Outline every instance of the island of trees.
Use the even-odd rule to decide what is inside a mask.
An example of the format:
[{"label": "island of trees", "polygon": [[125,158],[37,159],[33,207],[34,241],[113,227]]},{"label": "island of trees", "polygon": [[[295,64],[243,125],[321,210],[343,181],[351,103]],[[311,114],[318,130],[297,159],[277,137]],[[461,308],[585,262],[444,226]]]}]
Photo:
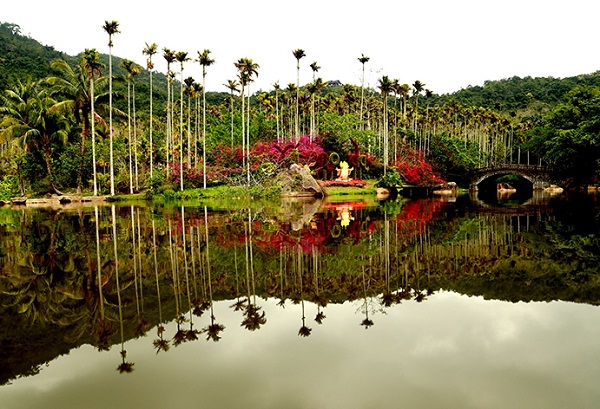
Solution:
[{"label": "island of trees", "polygon": [[[102,27],[108,39],[108,55],[90,47],[76,56],[67,55],[22,34],[18,24],[0,23],[0,199],[68,192],[96,195],[142,192],[156,193],[214,186],[256,186],[278,188],[276,175],[294,163],[307,167],[318,180],[334,179],[340,163],[345,162],[354,169],[355,178],[378,180],[390,185],[434,186],[452,180],[465,187],[470,171],[486,166],[531,161],[551,168],[554,181],[567,189],[581,189],[598,183],[600,151],[600,72],[569,78],[510,78],[438,96],[419,80],[408,84],[382,74],[375,88],[319,78],[319,63],[311,62],[312,78],[309,83],[300,83],[300,66],[308,63],[303,49],[290,50],[290,70],[296,69],[297,83],[284,84],[274,83],[269,91],[251,92],[251,84],[260,72],[260,65],[247,56],[231,62],[237,69],[237,76],[223,84],[223,92],[205,92],[205,85],[214,61],[210,50],[176,51],[150,42],[139,46],[147,61],[145,65],[112,55],[112,45],[121,31],[117,21],[106,21]],[[198,63],[202,68],[202,78],[187,77],[185,68]],[[166,75],[153,70],[156,58],[164,58],[169,68]],[[370,59],[362,53],[355,63],[364,70]]]}]

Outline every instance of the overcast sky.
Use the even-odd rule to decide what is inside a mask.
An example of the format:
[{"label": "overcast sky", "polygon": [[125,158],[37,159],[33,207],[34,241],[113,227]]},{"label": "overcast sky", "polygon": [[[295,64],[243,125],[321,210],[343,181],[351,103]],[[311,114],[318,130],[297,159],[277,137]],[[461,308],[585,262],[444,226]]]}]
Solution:
[{"label": "overcast sky", "polygon": [[[520,76],[565,77],[597,71],[600,67],[598,23],[599,7],[594,0],[506,0],[502,1],[480,0],[308,0],[293,2],[282,0],[214,0],[146,1],[106,0],[95,2],[76,0],[19,0],[2,2],[0,21],[18,24],[23,33],[72,56],[89,47],[108,54],[108,37],[102,28],[105,20],[118,20],[121,33],[114,37],[113,55],[131,59],[145,66],[144,45],[148,42],[177,51],[187,51],[194,60],[200,50],[209,49],[216,62],[207,69],[206,88],[210,91],[228,91],[222,84],[236,77],[235,61],[246,56],[259,64],[259,75],[251,90],[270,90],[276,81],[283,89],[290,83],[296,83],[296,61],[291,51],[302,48],[307,56],[301,59],[300,84],[312,81],[311,63],[316,61],[321,68],[317,74],[326,81],[335,79],[360,86],[362,67],[357,58],[363,54],[371,59],[365,66],[365,85],[375,86],[382,74],[411,85],[417,79],[435,93],[448,93],[473,85],[482,85],[484,81]],[[184,67],[184,77],[192,76],[201,82],[201,68],[197,62],[188,62]],[[166,72],[165,60],[160,52],[154,58],[156,71]]]}]

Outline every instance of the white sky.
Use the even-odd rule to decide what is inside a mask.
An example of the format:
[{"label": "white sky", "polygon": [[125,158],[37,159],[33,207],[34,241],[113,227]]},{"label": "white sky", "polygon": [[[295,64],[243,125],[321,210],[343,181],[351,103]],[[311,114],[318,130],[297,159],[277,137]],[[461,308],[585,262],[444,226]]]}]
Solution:
[{"label": "white sky", "polygon": [[[228,91],[223,84],[237,75],[233,62],[243,57],[251,58],[260,65],[259,74],[251,90],[270,90],[276,81],[283,89],[290,83],[296,83],[296,61],[291,51],[300,48],[307,54],[301,61],[300,84],[312,81],[311,63],[316,61],[321,68],[317,74],[325,80],[335,80],[360,85],[362,67],[357,58],[363,54],[371,59],[365,66],[365,85],[375,86],[382,74],[409,84],[419,80],[435,93],[449,93],[471,85],[482,85],[485,80],[497,80],[514,76],[550,76],[559,78],[594,72],[600,69],[597,22],[599,8],[594,0],[503,0],[308,0],[293,2],[282,0],[212,0],[148,1],[105,0],[98,2],[75,0],[21,0],[3,2],[0,12],[0,21],[18,24],[23,33],[72,56],[89,47],[108,54],[108,37],[102,28],[105,20],[118,20],[121,33],[114,37],[113,55],[134,60],[145,67],[145,57],[141,54],[146,42],[157,42],[160,51],[164,47],[177,51],[187,51],[190,57],[197,58],[197,52],[208,48],[216,62],[207,69],[206,88],[210,91]],[[192,76],[201,82],[201,66],[189,61],[184,67],[184,77]],[[166,65],[162,52],[154,56],[155,70],[166,72]]]}]

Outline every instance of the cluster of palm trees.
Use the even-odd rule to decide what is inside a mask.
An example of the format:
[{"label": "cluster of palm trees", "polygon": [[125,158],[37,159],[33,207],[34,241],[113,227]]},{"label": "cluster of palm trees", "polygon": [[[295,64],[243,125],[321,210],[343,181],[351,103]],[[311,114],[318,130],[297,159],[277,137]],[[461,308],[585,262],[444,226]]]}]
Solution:
[{"label": "cluster of palm trees", "polygon": [[[361,87],[347,84],[339,91],[328,89],[327,83],[316,76],[320,68],[316,61],[311,64],[312,82],[300,87],[300,61],[307,56],[303,49],[296,49],[291,52],[296,62],[296,83],[291,83],[284,89],[277,83],[273,84],[273,91],[260,93],[254,97],[264,118],[253,114],[251,84],[258,75],[259,65],[250,58],[241,58],[233,63],[238,71],[237,78],[224,84],[230,95],[229,107],[213,106],[212,111],[229,110],[231,148],[235,147],[235,133],[240,132],[239,138],[247,184],[251,178],[250,159],[252,143],[262,137],[250,133],[252,119],[271,121],[277,141],[298,141],[299,135],[309,135],[311,139],[325,131],[332,131],[331,118],[347,116],[350,126],[340,131],[358,140],[364,151],[381,156],[384,170],[397,159],[403,145],[408,144],[426,153],[430,150],[432,137],[442,133],[479,147],[479,161],[494,161],[503,156],[504,160],[518,141],[512,121],[490,110],[465,108],[452,104],[421,107],[419,98],[424,94],[426,102],[433,95],[420,80],[411,85],[384,75],[378,79],[377,91],[365,87],[364,74],[369,58],[363,54],[357,59],[362,68]],[[86,49],[78,66],[71,68],[65,61],[52,63],[60,75],[46,80],[52,86],[33,99],[33,89],[8,92],[4,97],[2,134],[5,139],[20,139],[24,148],[44,151],[48,176],[53,190],[59,192],[52,175],[52,148],[54,139],[64,139],[70,130],[58,113],[72,112],[80,129],[80,160],[77,185],[78,193],[85,187],[85,144],[91,134],[93,194],[97,196],[104,181],[99,179],[96,145],[96,125],[100,124],[108,139],[110,195],[115,195],[115,169],[113,115],[126,118],[129,186],[130,193],[140,189],[140,156],[147,166],[150,182],[155,177],[157,152],[154,105],[153,58],[159,51],[157,43],[146,43],[142,51],[147,57],[146,68],[149,73],[149,117],[147,125],[138,123],[136,105],[136,78],[144,69],[129,59],[122,59],[120,65],[126,74],[127,90],[127,112],[120,112],[113,107],[113,75],[112,50],[114,37],[119,33],[119,22],[106,20],[103,28],[108,36],[108,77],[100,75],[104,68],[95,49]],[[202,79],[200,84],[191,77],[184,78],[185,64],[192,60],[186,51],[174,51],[165,47],[161,53],[167,64],[167,86],[166,121],[158,126],[164,141],[164,172],[168,179],[171,171],[178,170],[179,188],[183,191],[185,169],[198,168],[201,148],[203,187],[207,187],[208,142],[216,138],[207,131],[206,75],[208,67],[215,63],[209,50],[198,51],[195,61],[202,66]],[[33,118],[19,111],[27,106],[41,111],[37,122],[24,123],[24,118]],[[148,130],[144,151],[139,152],[140,142],[138,135],[139,129]],[[176,106],[176,73],[173,68],[179,62],[179,104]],[[234,113],[239,94],[240,112]],[[241,120],[237,126],[234,118],[239,115]],[[23,83],[22,87],[37,88]]]}]

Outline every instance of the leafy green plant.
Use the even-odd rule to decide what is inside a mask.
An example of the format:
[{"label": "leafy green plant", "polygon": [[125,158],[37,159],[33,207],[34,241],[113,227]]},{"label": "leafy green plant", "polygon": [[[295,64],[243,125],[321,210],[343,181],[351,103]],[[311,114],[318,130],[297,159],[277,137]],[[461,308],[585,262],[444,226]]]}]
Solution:
[{"label": "leafy green plant", "polygon": [[392,168],[388,170],[384,176],[383,176],[376,182],[375,187],[396,188],[401,187],[404,183],[402,176],[398,172],[397,170]]}]

